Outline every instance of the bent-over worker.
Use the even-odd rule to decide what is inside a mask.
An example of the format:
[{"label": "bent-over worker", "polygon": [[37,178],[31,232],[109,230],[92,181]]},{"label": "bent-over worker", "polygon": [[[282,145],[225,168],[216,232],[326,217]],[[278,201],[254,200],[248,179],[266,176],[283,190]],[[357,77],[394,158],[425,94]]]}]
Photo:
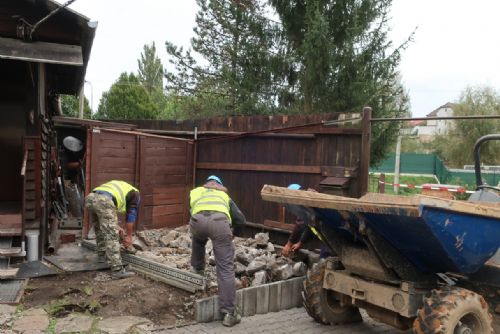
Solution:
[{"label": "bent-over worker", "polygon": [[[311,221],[315,218],[311,216],[309,211],[301,209],[299,206],[291,205],[286,205],[286,207],[296,218],[293,230],[287,242],[282,250],[282,255],[287,257],[301,249],[303,243],[311,239],[315,235],[320,240],[322,240],[315,228],[311,225]],[[320,258],[327,258],[330,254],[323,244],[320,253]],[[287,189],[298,190],[303,190],[302,186],[298,184],[290,184]],[[308,187],[307,191],[317,192],[318,191]]]},{"label": "bent-over worker", "polygon": [[112,180],[97,187],[90,193],[86,196],[85,205],[89,212],[90,218],[95,230],[96,237],[97,251],[99,262],[103,262],[107,261],[111,268],[112,272],[112,277],[117,279],[131,277],[135,273],[126,271],[123,265],[120,252],[119,229],[117,212],[126,214],[126,235],[124,238],[123,244],[126,249],[131,247],[132,241],[133,227],[137,217],[140,200],[140,191],[125,181]]},{"label": "bent-over worker", "polygon": [[230,327],[235,325],[241,321],[241,317],[235,307],[235,291],[234,252],[233,235],[230,224],[245,224],[245,217],[228,195],[226,188],[219,177],[213,175],[208,177],[204,185],[193,189],[190,193],[191,218],[189,223],[192,237],[192,245],[191,266],[196,273],[203,275],[205,267],[205,246],[209,238],[212,242],[215,260],[219,294],[219,307],[223,317],[223,325]]}]

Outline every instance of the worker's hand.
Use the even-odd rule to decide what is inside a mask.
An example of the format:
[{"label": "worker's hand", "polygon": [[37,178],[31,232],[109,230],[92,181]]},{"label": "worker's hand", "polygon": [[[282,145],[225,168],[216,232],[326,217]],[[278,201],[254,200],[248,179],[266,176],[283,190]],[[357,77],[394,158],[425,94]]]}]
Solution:
[{"label": "worker's hand", "polygon": [[119,226],[118,227],[118,233],[120,240],[123,240],[125,233],[124,229]]},{"label": "worker's hand", "polygon": [[291,242],[287,242],[287,243],[283,248],[281,254],[283,256],[288,257],[290,254],[292,246]]},{"label": "worker's hand", "polygon": [[300,240],[299,242],[296,243],[291,246],[292,253],[293,252],[294,252],[298,251],[301,247],[302,244]]},{"label": "worker's hand", "polygon": [[123,241],[123,244],[125,248],[127,248],[131,246],[132,244],[132,235],[126,235]]}]

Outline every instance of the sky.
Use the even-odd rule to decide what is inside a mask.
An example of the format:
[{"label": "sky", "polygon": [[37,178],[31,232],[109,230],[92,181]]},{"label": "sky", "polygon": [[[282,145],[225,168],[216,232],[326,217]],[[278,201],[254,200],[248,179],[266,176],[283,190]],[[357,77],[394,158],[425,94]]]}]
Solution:
[{"label": "sky", "polygon": [[[403,83],[410,95],[412,113],[414,117],[422,117],[444,104],[458,101],[461,92],[468,86],[491,86],[500,92],[500,29],[498,21],[500,10],[500,0],[393,0],[389,37],[395,45],[401,44],[415,30],[413,41],[403,53],[399,69]],[[169,66],[165,49],[165,40],[170,41],[179,46],[189,47],[190,39],[193,35],[192,30],[195,24],[195,15],[198,9],[194,0],[78,0],[69,7],[98,22],[98,26],[86,77],[85,94],[89,100],[94,111],[97,109],[102,92],[107,91],[122,71],[137,72],[137,61],[145,43],[155,42],[160,57],[168,72]]]}]

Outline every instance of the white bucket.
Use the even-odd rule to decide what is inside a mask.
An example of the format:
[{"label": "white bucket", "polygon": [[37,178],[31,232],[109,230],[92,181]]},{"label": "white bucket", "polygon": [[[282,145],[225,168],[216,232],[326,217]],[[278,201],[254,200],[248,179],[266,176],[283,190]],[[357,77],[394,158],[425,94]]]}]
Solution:
[{"label": "white bucket", "polygon": [[25,233],[26,238],[27,242],[27,261],[29,262],[38,261],[39,259],[39,250],[38,252],[39,246],[39,237],[40,233],[39,230],[26,230]]}]

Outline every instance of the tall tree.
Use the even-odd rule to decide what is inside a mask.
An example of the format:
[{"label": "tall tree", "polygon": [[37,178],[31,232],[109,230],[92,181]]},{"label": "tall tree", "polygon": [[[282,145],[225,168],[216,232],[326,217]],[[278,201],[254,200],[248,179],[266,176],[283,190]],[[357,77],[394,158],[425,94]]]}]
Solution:
[{"label": "tall tree", "polygon": [[155,42],[153,42],[149,45],[147,44],[143,46],[143,51],[141,54],[140,59],[138,59],[138,76],[141,83],[150,93],[154,90],[163,90],[163,80],[164,72],[162,63],[156,52]]},{"label": "tall tree", "polygon": [[[71,117],[79,117],[79,98],[75,96],[69,95],[60,95],[61,108],[63,115]],[[84,108],[83,115],[85,119],[92,119],[92,112],[88,102],[87,98],[84,98]]]},{"label": "tall tree", "polygon": [[[476,140],[485,135],[489,134],[500,133],[500,120],[496,119],[486,119],[482,120],[454,120],[454,126],[444,135],[438,136],[434,141],[438,153],[446,162],[448,166],[453,167],[462,168],[464,164],[474,164],[473,150]],[[454,116],[500,115],[500,94],[491,87],[484,87],[468,87],[462,92],[458,102],[453,107],[453,112]],[[481,162],[488,165],[500,165],[500,141],[490,141],[481,146]]]},{"label": "tall tree", "polygon": [[[288,83],[296,86],[295,93],[292,99],[297,103],[301,103],[304,112],[353,112],[361,110],[364,105],[372,105],[375,117],[394,117],[408,114],[409,104],[407,94],[400,82],[397,70],[402,51],[410,40],[395,48],[387,38],[388,26],[388,12],[393,0],[294,0],[288,1],[270,0],[281,20],[289,44],[287,58],[291,60],[288,77],[295,78]],[[372,148],[372,163],[377,163],[383,157],[387,144],[394,141],[399,128],[397,122],[374,125]]]},{"label": "tall tree", "polygon": [[123,72],[116,82],[111,86],[110,90],[104,93],[101,98],[96,118],[105,119],[155,119],[159,116],[160,112],[158,105],[153,102],[151,96],[146,89],[140,82],[139,78],[132,73]]},{"label": "tall tree", "polygon": [[[264,18],[265,6],[262,0],[196,0],[200,8],[196,16],[195,35],[191,42],[191,50],[185,51],[169,42],[166,43],[168,53],[175,70],[166,74],[167,86],[171,91],[181,95],[195,96],[199,104],[198,115],[210,113],[232,115],[268,112],[275,104],[273,97],[273,77],[271,67],[273,60],[273,26]],[[199,64],[195,59],[193,52],[203,58],[203,65]],[[207,110],[207,106],[213,106],[216,110]]]}]

